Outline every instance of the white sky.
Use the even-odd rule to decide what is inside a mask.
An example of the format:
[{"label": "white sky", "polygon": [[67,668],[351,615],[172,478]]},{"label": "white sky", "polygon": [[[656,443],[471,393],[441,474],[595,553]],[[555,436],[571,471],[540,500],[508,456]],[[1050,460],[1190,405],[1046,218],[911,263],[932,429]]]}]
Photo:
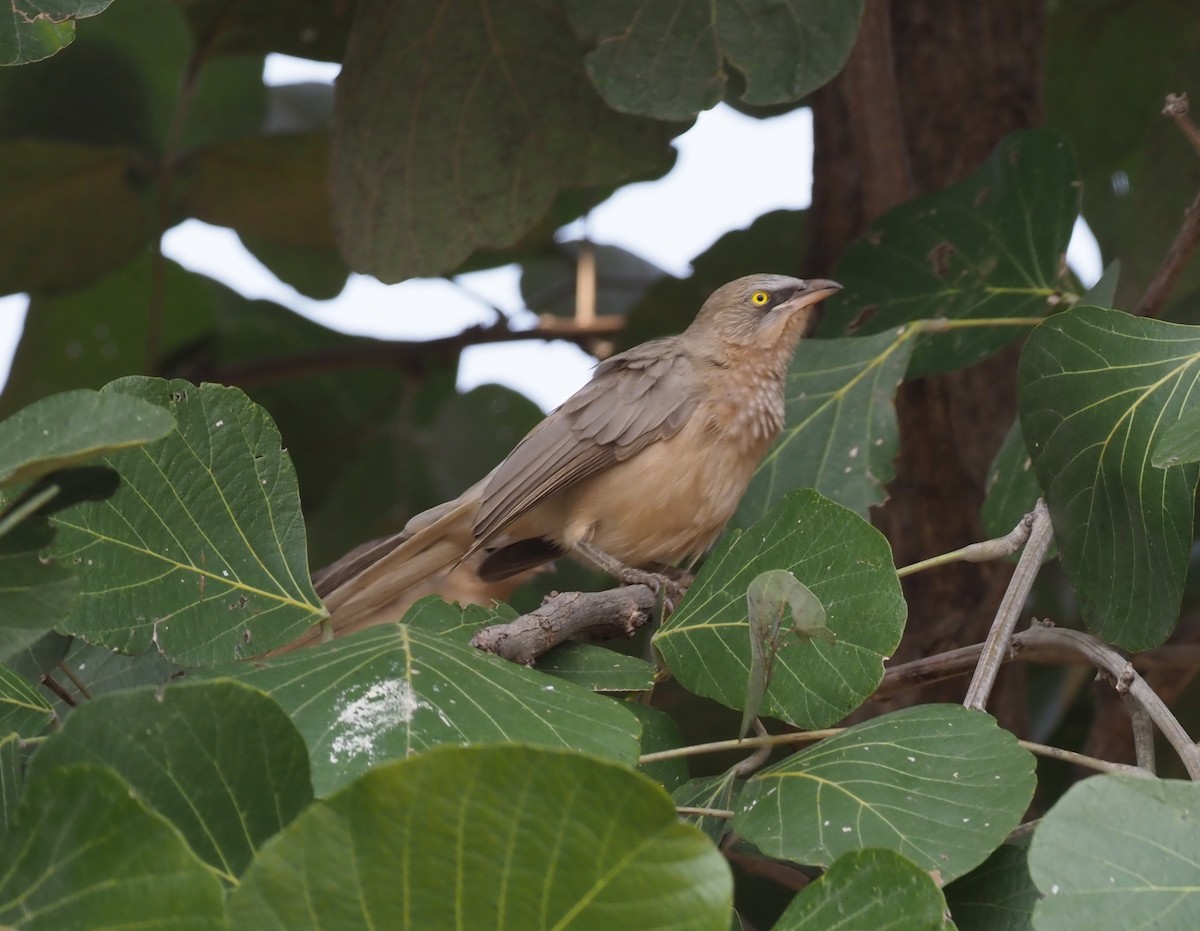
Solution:
[{"label": "white sky", "polygon": [[[770,209],[807,207],[810,203],[812,142],[811,113],[806,109],[767,120],[753,120],[723,105],[701,114],[694,127],[676,141],[679,157],[673,170],[662,180],[626,186],[588,215],[585,230],[592,241],[620,245],[676,275],[687,275],[690,261],[728,230],[744,227]],[[455,333],[472,324],[492,320],[491,304],[515,315],[523,311],[515,265],[458,277],[459,288],[441,280],[413,280],[389,287],[367,276],[353,275],[342,294],[330,301],[311,301],[280,281],[243,248],[235,232],[190,219],[166,233],[162,251],[184,266],[218,279],[249,297],[271,299],[333,329],[356,334],[405,339],[426,339]],[[557,405],[587,380],[593,360],[571,344],[529,341],[474,347],[463,353],[458,380],[462,390],[493,381],[521,391],[546,409]],[[338,66],[273,55],[268,57],[264,76],[268,84],[334,80]],[[28,302],[23,295],[0,298],[0,386],[6,380]],[[1091,233],[1079,223],[1067,257],[1079,276],[1089,284],[1101,274],[1099,252]],[[565,228],[567,238],[577,238],[583,230],[582,221]],[[473,301],[467,291],[483,297]]]}]

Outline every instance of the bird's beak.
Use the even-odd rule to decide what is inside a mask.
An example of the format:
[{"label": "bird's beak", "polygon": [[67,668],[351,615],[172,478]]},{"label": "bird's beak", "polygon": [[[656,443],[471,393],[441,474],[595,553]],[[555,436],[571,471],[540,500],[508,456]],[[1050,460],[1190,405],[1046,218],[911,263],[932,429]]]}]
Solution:
[{"label": "bird's beak", "polygon": [[791,312],[820,303],[842,289],[841,285],[834,281],[826,279],[810,279],[805,282],[803,287],[798,288],[791,296],[776,306],[776,310]]},{"label": "bird's beak", "polygon": [[795,307],[807,306],[824,300],[842,289],[842,285],[833,280],[823,279],[811,279],[806,282],[806,286],[798,291],[788,303],[795,301]]},{"label": "bird's beak", "polygon": [[801,333],[802,338],[811,335],[823,317],[822,308],[814,307],[843,288],[839,283],[826,279],[810,279],[789,298],[776,306],[775,311],[784,313],[790,316],[798,311],[804,311]]}]

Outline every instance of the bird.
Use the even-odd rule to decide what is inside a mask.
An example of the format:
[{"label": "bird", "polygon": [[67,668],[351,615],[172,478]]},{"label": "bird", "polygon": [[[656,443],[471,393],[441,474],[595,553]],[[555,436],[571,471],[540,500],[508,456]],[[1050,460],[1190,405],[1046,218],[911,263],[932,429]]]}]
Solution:
[{"label": "bird", "polygon": [[457,498],[413,516],[399,533],[363,545],[313,577],[338,634],[396,619],[417,592],[431,591],[431,580],[468,573],[489,585],[515,579],[566,554],[604,570],[621,582],[658,582],[662,568],[695,563],[713,544],[734,512],[758,465],[784,426],[786,375],[799,340],[811,335],[820,318],[820,303],[842,288],[836,281],[754,273],[714,290],[684,333],[645,342],[597,364],[591,380],[531,430],[498,466]]}]

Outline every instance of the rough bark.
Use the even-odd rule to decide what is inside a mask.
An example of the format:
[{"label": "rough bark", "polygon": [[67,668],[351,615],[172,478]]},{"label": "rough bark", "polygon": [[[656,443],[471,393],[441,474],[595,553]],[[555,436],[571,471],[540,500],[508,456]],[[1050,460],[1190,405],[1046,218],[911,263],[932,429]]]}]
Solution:
[{"label": "rough bark", "polygon": [[[911,196],[938,190],[962,178],[984,161],[1004,135],[1040,121],[1044,0],[980,0],[970,3],[946,3],[939,0],[868,0],[859,42],[843,74],[815,95],[814,200],[812,210],[812,274],[827,273],[843,250],[882,211]],[[1015,416],[1015,350],[961,372],[906,382],[897,399],[902,449],[889,501],[874,517],[891,542],[898,564],[905,564],[985,538],[979,515],[987,468]],[[895,661],[919,657],[982,639],[1012,570],[1008,563],[954,565],[909,577],[905,585],[910,611],[909,629]],[[919,697],[921,701],[961,700],[966,682],[937,683]],[[1007,723],[1020,726],[1020,704],[1000,691],[994,710]]]}]

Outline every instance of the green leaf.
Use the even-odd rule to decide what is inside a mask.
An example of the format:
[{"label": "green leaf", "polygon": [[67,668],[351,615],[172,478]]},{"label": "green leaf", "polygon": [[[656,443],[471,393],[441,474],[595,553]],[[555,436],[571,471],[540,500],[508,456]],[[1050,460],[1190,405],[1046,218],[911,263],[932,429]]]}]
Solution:
[{"label": "green leaf", "polygon": [[[736,797],[744,782],[738,780],[733,769],[721,775],[705,777],[690,780],[672,790],[672,796],[677,806],[725,811],[736,810]],[[717,816],[680,813],[681,819],[697,826],[717,845],[729,831],[732,821]]]},{"label": "green leaf", "polygon": [[[969,177],[939,193],[909,201],[883,215],[862,238],[847,248],[832,275],[845,289],[828,302],[829,325],[866,334],[881,332],[915,319],[944,317],[956,320],[1044,316],[1058,303],[1069,283],[1064,256],[1079,209],[1079,184],[1073,156],[1065,140],[1052,131],[1038,129],[1009,134],[984,164]],[[1028,332],[1017,325],[957,328],[923,337],[912,355],[910,377],[961,368],[982,359]]]},{"label": "green leaf", "polygon": [[[751,662],[739,738],[744,737],[757,715],[768,687],[775,660],[786,635],[794,634],[801,639],[815,638],[829,645],[836,644],[836,636],[827,628],[825,610],[814,594],[789,571],[776,569],[763,572],[750,582],[746,595],[750,640]],[[790,625],[783,627],[784,616],[790,617]]]},{"label": "green leaf", "polygon": [[[193,41],[180,5],[170,0],[123,0],[89,22],[69,49],[33,69],[17,68],[0,71],[0,108],[5,114],[0,136],[6,140],[28,139],[55,140],[137,150],[143,159],[135,159],[125,185],[144,195],[147,181],[157,170],[155,163],[166,151],[172,156],[199,143],[257,134],[263,122],[265,94],[262,78],[262,56],[214,56]],[[68,224],[77,213],[71,210],[60,222],[65,235],[73,241]],[[149,198],[149,217],[153,218],[153,197]],[[61,251],[65,242],[54,243]]]},{"label": "green leaf", "polygon": [[181,6],[190,23],[192,34],[210,43],[212,54],[255,53],[262,54],[276,52],[297,57],[328,61],[342,60],[353,7],[329,3],[325,0],[256,0],[252,3],[229,4],[226,0],[190,0]]},{"label": "green leaf", "polygon": [[278,704],[259,691],[231,681],[186,682],[162,689],[144,688],[108,695],[79,707],[67,717],[64,727],[41,747],[30,762],[31,781],[56,768],[80,764],[107,766],[123,777],[141,801],[175,825],[199,857],[230,880],[241,874],[262,844],[289,823],[312,799],[306,745]]},{"label": "green leaf", "polygon": [[282,705],[308,744],[314,789],[319,796],[335,791],[380,762],[403,757],[446,742],[516,741],[557,748],[569,748],[632,764],[638,756],[639,724],[620,704],[574,685],[489,655],[442,635],[403,624],[387,624],[248,666],[224,667],[208,674],[229,676],[268,692]]},{"label": "green leaf", "polygon": [[24,790],[25,781],[22,760],[20,734],[11,733],[0,739],[0,836],[9,831],[13,824],[17,807]]},{"label": "green leaf", "polygon": [[623,768],[575,754],[509,746],[440,748],[376,769],[332,797],[313,806],[264,849],[229,898],[231,929],[365,929],[498,928],[645,929],[670,927],[725,931],[732,902],[732,881],[722,856],[698,831],[677,821],[670,797],[650,781]]},{"label": "green leaf", "polygon": [[26,520],[0,538],[0,628],[45,629],[57,624],[70,614],[79,592],[78,581],[72,571],[56,562],[43,560],[42,554],[53,538],[54,530],[43,516]]},{"label": "green leaf", "polygon": [[25,678],[6,666],[0,666],[0,734],[16,733],[26,739],[42,735],[56,719],[53,710],[45,699]]},{"label": "green leaf", "polygon": [[153,928],[168,931],[220,931],[225,928],[221,885],[215,874],[194,856],[176,830],[161,817],[147,810],[111,770],[84,765],[52,771],[30,782],[9,831],[0,839],[0,922],[31,931],[58,931],[65,928]]},{"label": "green leaf", "polygon": [[1151,453],[1168,426],[1178,419],[1196,385],[1200,359],[1200,329],[1094,308],[1080,308],[1052,317],[1031,335],[1022,354],[1018,374],[1021,423],[1039,483],[1044,487],[1064,570],[1075,589],[1085,624],[1095,633],[1134,652],[1162,643],[1177,622],[1192,541],[1192,510],[1198,470],[1194,463],[1163,470],[1150,465]]},{"label": "green leaf", "polygon": [[53,471],[82,463],[107,453],[147,443],[165,436],[175,428],[175,420],[169,411],[135,397],[87,390],[77,390],[57,394],[32,404],[0,423],[0,486],[29,481]]},{"label": "green leaf", "polygon": [[775,210],[758,217],[746,228],[727,232],[692,261],[692,274],[685,278],[665,277],[649,287],[644,297],[630,312],[624,329],[617,339],[617,348],[626,349],[661,335],[681,332],[690,324],[705,300],[720,286],[745,274],[748,268],[770,269],[774,272],[800,278],[810,274],[804,258],[808,251],[807,212],[802,210]]},{"label": "green leaf", "polygon": [[[396,531],[397,515],[415,513],[444,499],[431,490],[432,478],[444,464],[429,457],[411,421],[421,399],[400,367],[308,365],[288,378],[258,379],[252,390],[253,399],[267,409],[279,427],[302,482],[311,557],[315,565],[336,558],[366,539]],[[291,369],[300,360],[392,357],[398,350],[394,344],[336,333],[274,303],[247,300],[222,290],[209,363],[225,379],[237,381],[240,375]],[[452,362],[441,362],[423,348],[419,354],[428,376],[421,391],[439,401],[454,388]]]},{"label": "green leaf", "polygon": [[[194,46],[180,4],[166,0],[123,0],[89,22],[71,47],[34,68],[0,69],[0,221],[6,229],[19,230],[0,259],[0,292],[61,290],[82,285],[128,261],[182,217],[172,195],[187,184],[187,151],[197,144],[258,134],[264,114],[262,56],[212,56],[208,35]],[[171,172],[170,192],[157,190],[164,172]],[[78,8],[94,7],[96,0],[79,0]],[[102,319],[97,313],[90,322],[89,331]]]},{"label": "green leaf", "polygon": [[[76,287],[133,258],[148,243],[152,226],[152,208],[130,182],[136,160],[134,151],[119,147],[104,147],[57,141],[23,140],[0,142],[0,225],[21,235],[9,235],[0,264],[0,293]],[[95,316],[91,326],[110,328],[112,321]],[[58,337],[79,340],[83,331],[60,332]]]},{"label": "green leaf", "polygon": [[330,209],[328,185],[328,132],[249,137],[205,147],[195,152],[181,200],[191,215],[212,224],[234,228],[249,248],[288,283],[300,282],[326,299],[337,295],[345,284],[349,271],[336,252]]},{"label": "green leaf", "polygon": [[75,20],[96,15],[108,7],[112,0],[14,0],[8,15],[0,17],[0,65],[18,65],[38,61],[48,57],[71,43],[75,34]]},{"label": "green leaf", "polygon": [[1027,861],[1028,847],[1007,843],[998,848],[983,864],[946,887],[945,893],[957,931],[1033,931],[1032,914],[1039,895],[1030,876]]},{"label": "green leaf", "polygon": [[710,4],[616,0],[598,5],[585,0],[567,0],[566,9],[574,30],[596,47],[586,58],[589,76],[608,104],[617,110],[667,120],[685,120],[718,103],[726,92],[727,62],[744,80],[743,102],[758,105],[797,101],[833,78],[843,67],[855,40],[863,7],[863,0],[787,0],[773,3],[766,0],[719,0]]},{"label": "green leaf", "polygon": [[536,667],[540,672],[558,677],[597,692],[632,692],[648,690],[654,685],[654,665],[639,657],[627,655],[599,645],[573,641],[561,645],[538,658]]},{"label": "green leaf", "polygon": [[1103,775],[1075,784],[1041,820],[1029,850],[1029,870],[1042,896],[1034,910],[1034,924],[1041,931],[1087,928],[1101,929],[1153,928],[1157,931],[1190,931],[1200,925],[1200,838],[1195,829],[1195,814],[1200,801],[1200,787],[1191,782],[1110,775]]},{"label": "green leaf", "polygon": [[875,931],[940,931],[948,927],[944,919],[946,903],[941,890],[928,873],[906,858],[887,849],[866,849],[846,853],[838,858],[824,875],[800,891],[774,926],[772,931],[849,931],[854,928]]},{"label": "green leaf", "polygon": [[753,578],[770,569],[788,569],[818,597],[837,642],[831,644],[815,639],[788,643],[778,652],[762,712],[805,728],[829,726],[859,705],[875,689],[883,675],[883,661],[897,646],[905,619],[905,607],[887,541],[862,518],[808,489],[788,494],[777,508],[745,532],[731,534],[706,561],[679,609],[671,615],[653,641],[667,665],[685,688],[733,708],[741,708],[746,699],[751,663],[745,594]]},{"label": "green leaf", "polygon": [[485,384],[461,394],[455,392],[441,405],[422,443],[433,465],[437,491],[443,500],[454,498],[481,478],[508,454],[519,441],[543,419],[544,414],[533,402],[516,391],[492,384]]},{"label": "green leaf", "polygon": [[866,519],[872,506],[886,501],[885,487],[894,475],[892,462],[899,447],[894,398],[913,350],[915,331],[905,328],[873,336],[845,339],[804,341],[799,346],[790,369],[785,390],[786,425],[778,440],[758,468],[734,518],[734,526],[747,526],[774,508],[783,495],[798,487],[811,487]]},{"label": "green leaf", "polygon": [[[156,651],[150,651],[134,656],[114,651],[107,647],[90,644],[80,639],[72,639],[63,657],[58,662],[72,674],[67,678],[78,690],[77,679],[86,689],[86,694],[80,693],[80,700],[90,700],[114,692],[119,692],[144,686],[161,686],[180,676],[183,670]],[[69,713],[72,709],[62,708],[63,713]],[[60,685],[68,685],[60,678]]]},{"label": "green leaf", "polygon": [[1011,531],[1023,517],[1033,509],[1037,499],[1043,495],[1033,468],[1033,462],[1027,450],[1019,418],[1013,424],[990,467],[986,484],[986,495],[981,514],[986,532],[992,537],[1000,537]]},{"label": "green leaf", "polygon": [[469,0],[442,0],[435,4],[416,5],[390,0],[360,3],[337,89],[332,155],[332,199],[337,236],[352,268],[389,282],[450,271],[477,249],[510,246],[539,222],[563,190],[613,185],[667,168],[672,158],[667,142],[681,127],[624,116],[610,110],[589,83],[581,61],[583,51],[557,5],[500,4],[483,16]]},{"label": "green leaf", "polygon": [[57,22],[47,19],[43,19],[26,22],[24,16],[14,9],[12,21],[0,20],[0,65],[17,65],[42,60],[54,54],[71,43],[75,35],[74,22]]},{"label": "green leaf", "polygon": [[849,729],[764,769],[746,782],[733,828],[767,854],[805,864],[827,866],[846,852],[878,846],[904,855],[926,870],[937,870],[944,882],[964,874],[983,861],[1019,822],[1031,798],[1035,784],[1033,758],[988,715],[956,705],[922,705],[887,714]]},{"label": "green leaf", "polygon": [[1192,404],[1182,410],[1177,420],[1165,429],[1154,445],[1151,463],[1154,467],[1161,468],[1200,461],[1200,407]]},{"label": "green leaf", "polygon": [[63,630],[126,652],[141,653],[153,645],[166,657],[184,665],[212,664],[266,651],[289,642],[326,614],[308,578],[306,545],[295,474],[274,423],[238,389],[132,376],[113,383],[105,391],[147,399],[176,415],[178,431],[148,446],[109,455],[104,461],[121,475],[121,487],[106,501],[84,503],[57,514],[54,553],[78,572],[82,596]]},{"label": "green leaf", "polygon": [[[1195,91],[1200,85],[1200,34],[1194,28],[1197,12],[1193,3],[1174,0],[1140,0],[1132,5],[1118,0],[1072,1],[1047,5],[1045,20],[1044,116],[1046,124],[1068,135],[1078,156],[1083,184],[1083,213],[1106,259],[1119,257],[1123,270],[1115,302],[1088,299],[1087,304],[1132,310],[1156,274],[1179,229],[1182,213],[1200,186],[1200,161],[1175,123],[1161,114],[1166,92],[1192,91],[1194,115]],[[1184,296],[1200,285],[1200,262],[1184,264],[1173,293]]]},{"label": "green leaf", "polygon": [[[113,380],[133,372],[153,370],[159,362],[148,357],[146,334],[152,318],[151,283],[154,279],[151,256],[146,254],[85,287],[60,293],[32,295],[24,328],[0,402],[0,415],[11,416],[26,405],[40,402],[49,395],[76,388],[98,389]],[[187,271],[173,262],[164,261],[160,278],[163,306],[160,321],[163,352],[173,355],[211,339],[213,328],[213,281]]]},{"label": "green leaf", "polygon": [[[680,730],[671,716],[655,707],[635,701],[627,701],[622,705],[641,722],[642,728],[640,747],[642,755],[682,747],[684,743]],[[689,768],[686,760],[681,757],[639,764],[638,771],[658,782],[670,792],[687,781],[689,777]]]},{"label": "green leaf", "polygon": [[30,639],[25,635],[30,632],[23,628],[0,628],[0,635],[4,635],[4,646],[5,665],[30,681],[38,681],[49,672],[65,657],[73,642],[72,638],[50,631],[35,631],[36,636]]}]

